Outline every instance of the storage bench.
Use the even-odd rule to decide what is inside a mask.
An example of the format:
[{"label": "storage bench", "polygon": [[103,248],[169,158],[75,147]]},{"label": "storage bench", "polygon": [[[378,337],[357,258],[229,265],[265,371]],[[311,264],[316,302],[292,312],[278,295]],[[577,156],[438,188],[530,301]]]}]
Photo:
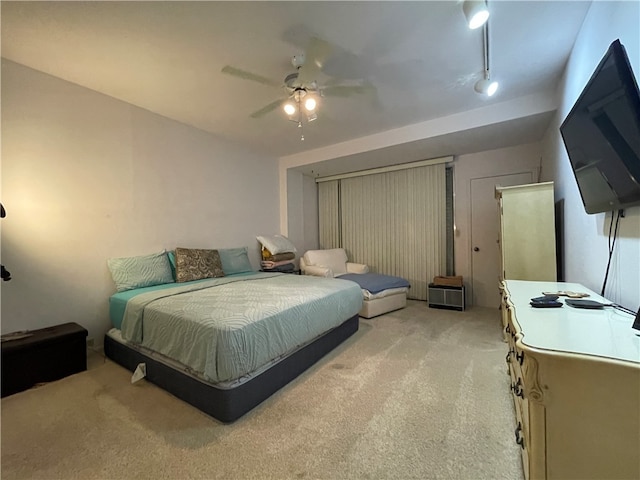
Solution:
[{"label": "storage bench", "polygon": [[4,397],[30,388],[38,383],[53,381],[87,369],[87,348],[86,344],[87,330],[75,323],[66,323],[57,326],[15,334],[3,335],[1,345],[1,396]]}]

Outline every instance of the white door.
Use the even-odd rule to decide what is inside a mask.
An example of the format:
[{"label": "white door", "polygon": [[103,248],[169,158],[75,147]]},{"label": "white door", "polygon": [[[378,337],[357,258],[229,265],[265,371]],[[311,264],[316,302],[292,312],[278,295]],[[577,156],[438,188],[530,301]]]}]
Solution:
[{"label": "white door", "polygon": [[498,307],[500,303],[498,284],[500,276],[500,264],[499,241],[500,231],[497,199],[495,197],[495,186],[511,186],[532,183],[532,172],[516,174],[482,178],[471,180],[471,239],[472,299],[473,305],[492,307]]}]

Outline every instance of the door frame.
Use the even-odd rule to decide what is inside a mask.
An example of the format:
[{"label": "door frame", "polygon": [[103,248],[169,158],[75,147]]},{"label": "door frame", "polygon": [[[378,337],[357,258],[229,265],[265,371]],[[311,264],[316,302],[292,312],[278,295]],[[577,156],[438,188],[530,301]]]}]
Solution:
[{"label": "door frame", "polygon": [[[524,184],[530,183],[534,183],[534,179],[535,175],[533,171],[529,170],[471,178],[469,181],[469,230],[469,269],[471,274],[470,291],[471,303],[476,305],[476,292],[474,288],[474,283],[476,282],[477,266],[475,263],[476,252],[473,251],[474,247],[474,238],[478,238],[474,234],[474,212],[473,205],[477,202],[474,202],[474,195],[472,186],[474,181],[496,179],[496,185],[500,184],[497,179],[505,179],[508,177],[514,177],[529,176],[529,178]],[[497,234],[499,238],[499,229],[498,206],[496,199],[494,211],[498,225]],[[519,179],[518,182],[513,182],[504,181],[502,186],[510,186],[523,184]],[[496,299],[499,300],[497,278],[496,280]],[[499,250],[497,249],[496,262],[500,262]],[[500,304],[496,302],[496,307]]]}]

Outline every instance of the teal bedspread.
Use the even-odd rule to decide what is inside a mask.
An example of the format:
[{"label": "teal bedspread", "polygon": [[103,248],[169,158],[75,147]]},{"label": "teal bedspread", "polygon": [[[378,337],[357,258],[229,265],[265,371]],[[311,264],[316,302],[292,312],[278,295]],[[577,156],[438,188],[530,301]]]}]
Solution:
[{"label": "teal bedspread", "polygon": [[256,273],[247,275],[210,279],[143,292],[127,300],[120,331],[124,340],[163,354],[181,363],[211,382],[228,382],[259,370],[262,366],[305,345],[358,313],[362,305],[361,288],[353,282],[338,279],[271,273]]}]

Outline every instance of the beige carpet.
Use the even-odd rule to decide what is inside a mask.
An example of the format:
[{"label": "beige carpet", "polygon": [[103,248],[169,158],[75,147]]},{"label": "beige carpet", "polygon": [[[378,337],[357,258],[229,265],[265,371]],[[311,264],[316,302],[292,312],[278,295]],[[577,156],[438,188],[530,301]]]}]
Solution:
[{"label": "beige carpet", "polygon": [[145,381],[130,385],[131,373],[111,362],[94,358],[86,372],[2,399],[1,475],[3,480],[32,478],[51,479],[135,478],[320,479],[522,479],[520,452],[514,441],[514,417],[504,359],[507,347],[501,340],[498,310],[474,308],[464,312],[429,309],[424,302],[410,301],[406,309],[370,320],[362,320],[359,332],[282,390],[230,426],[222,424]]}]

